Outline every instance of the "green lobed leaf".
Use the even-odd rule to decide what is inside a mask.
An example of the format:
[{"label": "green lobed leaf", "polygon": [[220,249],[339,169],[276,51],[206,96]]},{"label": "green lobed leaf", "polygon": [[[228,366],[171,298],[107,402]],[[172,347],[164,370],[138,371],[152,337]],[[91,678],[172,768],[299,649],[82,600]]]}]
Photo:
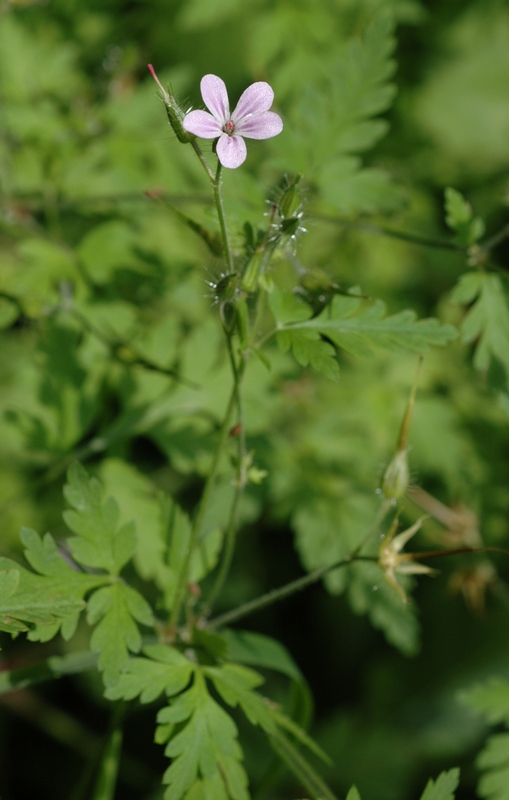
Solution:
[{"label": "green lobed leaf", "polygon": [[117,681],[120,673],[129,665],[129,652],[139,652],[142,641],[137,622],[152,627],[154,622],[152,611],[145,599],[136,591],[122,582],[117,582],[98,590],[92,595],[87,604],[87,621],[92,625],[98,623],[92,635],[90,644],[92,651],[99,654],[98,665],[103,674],[103,679],[106,686],[110,686]]},{"label": "green lobed leaf", "polygon": [[[217,797],[225,796],[231,800],[248,800],[247,777],[241,763],[242,752],[237,740],[237,729],[232,719],[209,694],[203,675],[198,669],[192,686],[158,714],[158,721],[162,726],[161,736],[172,735],[174,724],[185,723],[179,732],[171,738],[164,753],[173,760],[162,778],[169,786],[164,795],[165,800],[181,800],[191,788],[196,792],[200,783],[212,782]],[[160,734],[158,741],[163,741]]]},{"label": "green lobed leaf", "polygon": [[111,496],[103,503],[102,486],[97,479],[89,477],[85,469],[76,462],[68,470],[68,482],[64,489],[64,494],[72,509],[64,512],[64,519],[67,525],[77,535],[69,540],[69,546],[75,559],[84,566],[103,569],[112,575],[117,575],[134,554],[136,543],[134,524],[130,523],[119,527],[119,512],[117,502]]},{"label": "green lobed leaf", "polygon": [[334,296],[330,306],[317,317],[306,321],[291,323],[291,329],[315,330],[331,339],[340,347],[355,355],[365,355],[380,347],[390,351],[407,350],[421,352],[433,345],[443,345],[456,338],[457,332],[453,326],[441,323],[435,318],[417,319],[414,310],[405,310],[387,317],[385,304],[379,300],[371,302],[352,297]]},{"label": "green lobed leaf", "polygon": [[479,272],[470,272],[463,275],[451,294],[451,302],[458,304],[468,303],[475,301],[461,323],[460,329],[463,342],[468,343],[476,342],[474,358],[474,364],[477,369],[486,371],[494,360],[501,362],[509,382],[509,309],[503,286],[499,277],[493,273]]},{"label": "green lobed leaf", "polygon": [[420,800],[454,800],[454,794],[459,782],[459,769],[455,768],[447,772],[442,772],[435,781],[430,779],[422,795]]},{"label": "green lobed leaf", "polygon": [[138,572],[143,579],[154,581],[163,592],[168,582],[168,571],[166,547],[167,517],[168,498],[163,494],[157,492],[154,484],[131,465],[120,459],[109,458],[104,461],[101,468],[101,480],[107,492],[113,494],[119,505],[122,522],[130,520],[134,521],[137,534],[136,549],[134,560]]},{"label": "green lobed leaf", "polygon": [[355,355],[367,355],[379,347],[390,351],[407,350],[423,352],[433,345],[444,345],[458,335],[454,326],[440,323],[436,318],[417,319],[414,311],[406,310],[387,317],[385,304],[379,300],[371,302],[352,296],[336,295],[328,306],[318,316],[311,318],[311,309],[292,294],[283,292],[275,287],[270,297],[270,304],[277,323],[278,340],[283,350],[288,350],[291,346],[298,361],[303,365],[310,364],[330,377],[335,377],[338,373],[337,363],[333,357],[333,348],[319,337],[325,336],[339,346]]},{"label": "green lobed leaf", "polygon": [[484,232],[485,228],[483,221],[479,218],[474,217],[472,209],[461,193],[452,188],[445,189],[445,202],[446,220],[447,224],[452,230],[456,232],[456,240],[459,245],[470,246],[480,239]]},{"label": "green lobed leaf", "polygon": [[476,762],[477,767],[484,772],[477,786],[479,796],[488,800],[509,800],[509,733],[495,734],[488,738],[486,745],[479,755]]},{"label": "green lobed leaf", "polygon": [[339,367],[336,357],[334,347],[329,343],[322,340],[319,333],[312,331],[290,330],[283,331],[278,334],[278,343],[283,353],[291,349],[296,360],[303,367],[310,366],[330,379],[337,379],[339,375]]},{"label": "green lobed leaf", "polygon": [[104,582],[104,576],[85,574],[72,568],[58,552],[56,545],[49,533],[42,540],[35,531],[24,528],[21,534],[27,560],[40,574],[28,570],[8,558],[0,558],[0,629],[13,633],[29,630],[29,639],[46,642],[59,632],[67,639],[73,634],[81,611],[85,608],[84,596],[91,589]]},{"label": "green lobed leaf", "polygon": [[217,667],[204,667],[204,672],[212,681],[218,693],[227,704],[233,707],[240,706],[246,716],[253,725],[258,725],[267,733],[274,733],[276,728],[275,722],[268,706],[260,695],[252,690],[263,683],[263,678],[257,673],[243,666],[234,664],[224,664]]},{"label": "green lobed leaf", "polygon": [[130,700],[139,696],[141,703],[150,703],[163,693],[171,696],[180,692],[187,686],[194,669],[194,665],[176,649],[162,644],[144,647],[145,658],[130,658],[126,668],[121,674],[115,685],[108,688],[105,694],[108,699],[114,700],[121,699]]},{"label": "green lobed leaf", "polygon": [[461,699],[472,711],[485,717],[490,724],[498,724],[503,722],[509,726],[509,682],[502,678],[494,678],[487,682],[477,685],[461,693]]}]

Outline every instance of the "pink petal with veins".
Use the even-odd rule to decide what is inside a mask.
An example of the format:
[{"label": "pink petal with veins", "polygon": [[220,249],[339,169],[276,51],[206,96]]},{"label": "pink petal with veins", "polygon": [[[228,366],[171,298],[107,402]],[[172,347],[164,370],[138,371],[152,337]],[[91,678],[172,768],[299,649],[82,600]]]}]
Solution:
[{"label": "pink petal with veins", "polygon": [[203,100],[208,109],[217,120],[221,128],[230,117],[228,94],[224,81],[219,77],[212,74],[207,74],[201,79],[200,87]]},{"label": "pink petal with veins", "polygon": [[274,92],[268,83],[264,82],[256,82],[248,87],[241,96],[232,116],[233,122],[239,122],[247,115],[263,113],[269,110],[273,102],[274,96]]},{"label": "pink petal with veins", "polygon": [[197,136],[207,139],[216,138],[221,135],[222,130],[217,120],[210,113],[200,110],[195,110],[187,114],[183,121],[183,125],[184,129]]},{"label": "pink petal with veins", "polygon": [[269,111],[258,114],[242,119],[236,126],[235,132],[239,135],[254,139],[267,139],[278,135],[283,130],[283,123],[278,114]]},{"label": "pink petal with veins", "polygon": [[220,162],[224,167],[232,169],[239,167],[245,161],[247,153],[246,145],[242,137],[234,135],[230,136],[223,134],[219,139],[216,146],[216,152]]}]

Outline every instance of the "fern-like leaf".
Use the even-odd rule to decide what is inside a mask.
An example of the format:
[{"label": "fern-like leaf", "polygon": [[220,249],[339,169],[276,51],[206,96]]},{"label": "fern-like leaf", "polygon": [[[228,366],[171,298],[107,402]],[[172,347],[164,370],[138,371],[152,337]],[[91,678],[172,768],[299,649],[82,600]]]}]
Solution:
[{"label": "fern-like leaf", "polygon": [[77,535],[69,540],[69,546],[74,557],[79,563],[87,567],[103,569],[113,575],[117,575],[134,553],[136,544],[134,524],[129,523],[119,528],[119,512],[117,503],[110,497],[103,501],[101,485],[97,479],[91,478],[80,464],[76,463],[68,470],[68,482],[64,490],[65,497],[72,509],[64,512],[64,519],[67,525]]},{"label": "fern-like leaf", "polygon": [[454,794],[459,782],[459,769],[455,768],[447,772],[442,772],[435,781],[430,779],[422,795],[420,800],[454,800]]},{"label": "fern-like leaf", "polygon": [[483,372],[489,368],[493,360],[497,361],[503,366],[509,383],[509,307],[500,278],[496,274],[476,271],[464,273],[451,295],[452,302],[458,304],[473,303],[460,326],[462,340],[467,344],[475,342],[474,366]]},{"label": "fern-like leaf", "polygon": [[[165,753],[173,760],[162,780],[169,785],[164,796],[166,800],[178,800],[189,796],[206,797],[205,786],[212,792],[211,797],[230,798],[234,800],[248,800],[247,777],[241,762],[242,752],[237,740],[237,729],[231,718],[209,694],[204,677],[197,669],[192,686],[158,714],[158,721],[161,725],[155,738],[161,743],[169,737]],[[183,727],[174,735],[174,726],[183,723]]]}]

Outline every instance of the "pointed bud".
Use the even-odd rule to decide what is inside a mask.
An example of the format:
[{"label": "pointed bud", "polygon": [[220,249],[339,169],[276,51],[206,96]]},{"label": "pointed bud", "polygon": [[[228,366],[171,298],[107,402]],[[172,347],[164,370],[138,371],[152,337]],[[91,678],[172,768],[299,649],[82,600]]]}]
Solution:
[{"label": "pointed bud", "polygon": [[165,90],[158,78],[152,65],[149,63],[148,68],[152,76],[160,89],[165,106],[169,122],[172,127],[174,132],[181,143],[188,143],[196,137],[184,129],[183,124],[185,113],[174,97]]}]

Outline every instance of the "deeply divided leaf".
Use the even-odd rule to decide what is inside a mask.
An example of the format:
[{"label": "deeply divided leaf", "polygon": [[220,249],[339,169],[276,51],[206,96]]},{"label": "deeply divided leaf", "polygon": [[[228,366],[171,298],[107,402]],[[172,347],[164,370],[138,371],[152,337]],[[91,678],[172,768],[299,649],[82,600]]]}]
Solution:
[{"label": "deeply divided leaf", "polygon": [[501,678],[494,678],[488,682],[477,685],[462,693],[461,698],[473,711],[484,716],[490,724],[498,724],[502,722],[509,726],[509,682]]},{"label": "deeply divided leaf", "polygon": [[422,352],[435,345],[443,345],[455,338],[457,333],[453,326],[441,323],[435,318],[417,319],[415,312],[409,309],[387,317],[384,302],[379,300],[372,302],[353,296],[334,296],[330,305],[317,316],[311,318],[312,311],[305,303],[291,295],[275,288],[271,296],[270,303],[277,325],[279,344],[283,350],[292,349],[297,361],[303,366],[309,365],[330,377],[337,377],[339,370],[334,354],[334,350],[329,341],[324,341],[322,336],[354,355],[367,355],[379,348],[391,351],[406,350]]},{"label": "deeply divided leaf", "polygon": [[383,348],[391,351],[406,350],[421,352],[434,345],[443,345],[455,338],[457,334],[453,326],[441,323],[435,318],[417,319],[415,312],[411,310],[405,310],[387,317],[385,304],[379,300],[372,302],[352,297],[336,296],[329,307],[322,312],[318,317],[291,325],[292,329],[314,330],[326,336],[339,346],[355,355],[365,355],[378,348]]},{"label": "deeply divided leaf", "polygon": [[454,800],[455,792],[459,782],[459,769],[455,768],[447,772],[442,772],[435,781],[430,779],[421,797],[421,800]]},{"label": "deeply divided leaf", "polygon": [[91,649],[99,654],[98,665],[104,674],[103,678],[106,686],[113,684],[118,679],[119,673],[127,667],[130,652],[139,652],[141,645],[141,636],[137,622],[149,626],[153,626],[153,615],[150,607],[144,598],[135,590],[120,581],[95,592],[88,601],[87,610],[87,621],[92,625],[98,623],[91,637]]},{"label": "deeply divided leaf", "polygon": [[468,272],[461,277],[451,296],[452,302],[458,304],[473,303],[463,319],[460,328],[462,339],[467,344],[475,342],[474,364],[477,369],[484,371],[489,369],[493,361],[500,363],[504,369],[509,384],[509,307],[502,283],[499,277],[493,273],[479,272]]},{"label": "deeply divided leaf", "polygon": [[[159,712],[158,717],[163,736],[172,734],[174,725],[184,723],[179,732],[170,739],[164,753],[173,760],[170,767],[166,770],[163,781],[169,785],[164,796],[166,800],[180,800],[191,790],[198,796],[205,796],[202,791],[204,786],[214,787],[214,796],[229,798],[233,800],[248,800],[247,777],[241,762],[242,752],[237,740],[237,729],[232,719],[210,695],[203,677],[197,670],[193,685],[170,705]],[[159,735],[158,741],[163,741]]]},{"label": "deeply divided leaf", "polygon": [[42,538],[33,530],[23,529],[22,534],[26,558],[36,572],[28,570],[10,559],[0,558],[0,630],[11,632],[29,631],[29,639],[47,641],[61,631],[65,639],[74,633],[80,612],[85,606],[84,597],[89,590],[103,583],[103,576],[85,574],[74,569],[61,555],[52,536],[48,533]]},{"label": "deeply divided leaf", "polygon": [[134,526],[130,524],[118,526],[119,512],[117,504],[113,498],[103,499],[101,486],[97,479],[89,477],[83,467],[76,463],[68,470],[68,483],[63,492],[72,509],[64,512],[64,518],[67,525],[77,535],[69,540],[69,545],[74,558],[81,564],[87,567],[103,569],[116,576],[134,554],[136,541]]},{"label": "deeply divided leaf", "polygon": [[193,664],[176,649],[163,645],[153,645],[144,648],[145,658],[131,658],[115,685],[107,689],[106,696],[110,699],[121,699],[130,700],[139,696],[141,704],[151,702],[164,693],[171,696],[180,692],[187,686],[194,668]]}]

